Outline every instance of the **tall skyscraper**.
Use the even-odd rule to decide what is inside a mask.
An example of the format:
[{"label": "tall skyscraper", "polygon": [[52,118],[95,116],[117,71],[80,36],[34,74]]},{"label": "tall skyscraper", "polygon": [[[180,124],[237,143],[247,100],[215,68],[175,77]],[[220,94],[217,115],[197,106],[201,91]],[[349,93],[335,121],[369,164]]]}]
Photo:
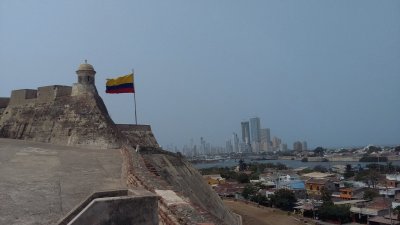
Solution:
[{"label": "tall skyscraper", "polygon": [[233,150],[232,139],[231,141],[230,139],[226,141],[226,153],[230,153],[234,151]]},{"label": "tall skyscraper", "polygon": [[260,118],[256,117],[250,119],[250,129],[251,141],[252,143],[255,142],[259,143],[260,141]]},{"label": "tall skyscraper", "polygon": [[307,146],[307,142],[305,141],[303,141],[302,144],[302,150],[304,151],[308,150]]},{"label": "tall skyscraper", "polygon": [[232,135],[232,136],[233,152],[238,153],[239,151],[239,140],[238,136],[234,131]]},{"label": "tall skyscraper", "polygon": [[206,142],[204,138],[202,136],[200,139],[200,154],[207,154],[206,149]]},{"label": "tall skyscraper", "polygon": [[250,144],[250,126],[248,121],[243,121],[245,122],[241,122],[242,134],[242,142],[248,145]]},{"label": "tall skyscraper", "polygon": [[270,129],[268,128],[264,128],[266,129],[260,129],[260,137],[261,141],[260,146],[260,150],[264,151],[268,151],[270,149],[268,148],[270,144]]},{"label": "tall skyscraper", "polygon": [[250,119],[250,127],[251,143],[253,152],[259,152],[260,150],[260,144],[261,140],[260,135],[260,119],[257,117]]},{"label": "tall skyscraper", "polygon": [[272,146],[274,149],[278,149],[281,143],[281,139],[277,137],[273,137],[272,140]]},{"label": "tall skyscraper", "polygon": [[268,128],[266,128],[266,135],[267,143],[269,144],[271,142],[270,129]]},{"label": "tall skyscraper", "polygon": [[293,150],[296,151],[302,151],[302,143],[299,141],[295,141],[297,142],[294,142],[293,146]]}]

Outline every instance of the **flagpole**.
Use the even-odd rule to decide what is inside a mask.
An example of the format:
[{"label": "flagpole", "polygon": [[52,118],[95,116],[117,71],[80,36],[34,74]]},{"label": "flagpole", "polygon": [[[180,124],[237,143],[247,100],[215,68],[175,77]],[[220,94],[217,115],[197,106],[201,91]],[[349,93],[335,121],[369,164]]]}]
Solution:
[{"label": "flagpole", "polygon": [[[135,122],[137,126],[137,118],[136,103],[136,96],[135,83],[133,78],[134,95],[134,101],[135,115]],[[132,69],[132,74],[134,79],[134,69]]]}]

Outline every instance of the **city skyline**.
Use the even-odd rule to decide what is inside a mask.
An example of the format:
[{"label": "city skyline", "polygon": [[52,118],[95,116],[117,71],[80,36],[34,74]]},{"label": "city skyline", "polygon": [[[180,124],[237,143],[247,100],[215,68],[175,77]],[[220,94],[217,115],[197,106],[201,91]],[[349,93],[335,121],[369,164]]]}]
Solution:
[{"label": "city skyline", "polygon": [[210,155],[214,155],[230,153],[251,153],[255,154],[264,153],[273,153],[290,150],[299,151],[305,151],[309,150],[307,140],[296,140],[293,144],[293,148],[288,148],[288,144],[284,140],[274,135],[271,140],[271,129],[261,126],[261,119],[258,117],[253,117],[240,122],[241,130],[241,140],[237,132],[232,132],[232,136],[225,141],[225,146],[213,145],[207,141],[204,137],[200,137],[200,142],[195,142],[193,138],[190,140],[190,144],[184,144],[183,146],[179,147],[173,144],[168,145],[163,147],[168,150],[176,152],[179,151],[188,156]]},{"label": "city skyline", "polygon": [[134,104],[132,95],[105,95],[105,79],[127,74],[134,68],[138,119],[140,124],[150,124],[159,143],[164,146],[172,144],[179,146],[187,144],[188,140],[203,137],[214,146],[224,146],[235,131],[241,140],[240,120],[256,117],[262,118],[261,126],[270,128],[273,135],[281,138],[291,149],[293,141],[307,140],[310,149],[319,146],[330,147],[378,145],[394,145],[400,142],[399,98],[400,68],[400,1],[375,1],[371,0],[339,1],[281,1],[277,0],[248,2],[214,1],[189,2],[175,1],[144,2],[132,1],[111,2],[90,0],[86,1],[6,1],[0,1],[0,72],[1,80],[0,97],[10,97],[11,90],[32,88],[54,84],[69,85],[75,82],[76,66],[86,60],[96,68],[96,86],[107,107],[113,120],[118,123],[134,123]]}]

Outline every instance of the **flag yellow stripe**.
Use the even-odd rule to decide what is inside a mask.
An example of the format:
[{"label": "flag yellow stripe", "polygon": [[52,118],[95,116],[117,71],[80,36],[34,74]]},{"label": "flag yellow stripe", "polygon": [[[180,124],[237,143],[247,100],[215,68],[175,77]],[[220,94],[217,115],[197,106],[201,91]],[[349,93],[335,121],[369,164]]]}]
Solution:
[{"label": "flag yellow stripe", "polygon": [[115,86],[128,83],[133,83],[134,80],[133,75],[132,73],[130,74],[113,79],[108,79],[106,83],[107,86]]}]

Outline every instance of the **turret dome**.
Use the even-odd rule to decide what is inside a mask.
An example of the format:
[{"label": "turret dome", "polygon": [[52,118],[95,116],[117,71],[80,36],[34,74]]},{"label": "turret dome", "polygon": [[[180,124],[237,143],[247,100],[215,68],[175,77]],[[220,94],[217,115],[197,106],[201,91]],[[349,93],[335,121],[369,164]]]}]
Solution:
[{"label": "turret dome", "polygon": [[87,71],[89,70],[94,71],[94,69],[92,65],[85,62],[85,63],[79,65],[78,71]]}]

